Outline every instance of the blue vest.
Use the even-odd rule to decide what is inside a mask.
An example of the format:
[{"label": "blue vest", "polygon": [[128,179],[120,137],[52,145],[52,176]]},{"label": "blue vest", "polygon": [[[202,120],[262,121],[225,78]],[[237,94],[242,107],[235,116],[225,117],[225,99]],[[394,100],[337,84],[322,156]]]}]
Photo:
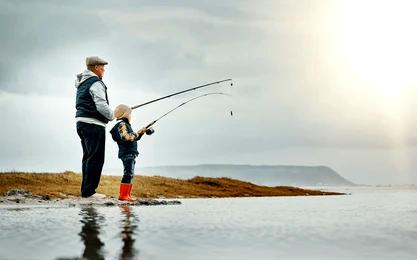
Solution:
[{"label": "blue vest", "polygon": [[123,141],[119,133],[118,128],[121,122],[125,123],[127,127],[127,130],[130,134],[134,132],[130,124],[127,119],[123,118],[122,119],[122,120],[117,123],[111,130],[110,132],[112,136],[113,140],[117,142],[119,148],[118,157],[121,158],[128,155],[133,155],[137,156],[139,153],[137,147],[137,141]]},{"label": "blue vest", "polygon": [[98,120],[104,123],[108,123],[110,121],[100,113],[97,109],[93,98],[90,93],[90,89],[93,84],[98,81],[102,83],[105,88],[105,92],[107,104],[109,104],[107,93],[107,88],[101,80],[96,76],[94,76],[89,78],[80,84],[77,89],[76,102],[76,117],[84,117],[93,118]]}]

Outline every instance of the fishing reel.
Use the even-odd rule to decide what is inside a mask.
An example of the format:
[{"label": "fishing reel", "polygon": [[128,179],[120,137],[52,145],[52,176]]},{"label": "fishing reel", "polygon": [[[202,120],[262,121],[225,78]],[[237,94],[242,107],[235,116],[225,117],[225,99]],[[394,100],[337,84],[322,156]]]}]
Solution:
[{"label": "fishing reel", "polygon": [[151,135],[156,131],[152,128],[151,127],[147,128],[145,132],[147,136],[148,135]]}]

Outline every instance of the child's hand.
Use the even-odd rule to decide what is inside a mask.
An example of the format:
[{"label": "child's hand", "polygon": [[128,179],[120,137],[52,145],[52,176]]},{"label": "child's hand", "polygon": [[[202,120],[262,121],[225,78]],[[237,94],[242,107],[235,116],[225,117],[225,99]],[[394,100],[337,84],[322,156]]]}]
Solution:
[{"label": "child's hand", "polygon": [[147,129],[145,128],[147,127],[144,127],[140,129],[140,131],[139,129],[137,133],[140,135],[144,135]]}]

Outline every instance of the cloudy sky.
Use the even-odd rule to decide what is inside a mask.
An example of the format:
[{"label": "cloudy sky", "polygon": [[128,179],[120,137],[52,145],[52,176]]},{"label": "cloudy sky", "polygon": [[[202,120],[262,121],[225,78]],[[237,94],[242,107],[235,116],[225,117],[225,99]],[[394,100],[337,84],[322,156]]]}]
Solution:
[{"label": "cloudy sky", "polygon": [[[3,117],[0,132],[0,170],[49,171],[80,170],[82,150],[75,128],[75,75],[84,69],[85,56],[98,55],[109,61],[104,81],[107,85],[111,108],[121,103],[136,105],[157,97],[198,85],[227,78],[234,78],[233,88],[226,84],[206,90],[230,92],[234,97],[210,96],[190,103],[160,121],[155,127],[157,133],[140,141],[139,166],[217,163],[285,165],[327,165],[354,182],[364,184],[394,184],[417,183],[417,126],[415,118],[417,91],[417,37],[415,33],[417,4],[413,1],[211,1],[0,1],[0,111]],[[133,127],[142,127],[179,103],[205,91],[188,94],[150,105],[134,112]],[[120,168],[121,164],[117,158],[117,147],[108,133],[105,169]],[[234,112],[233,118],[229,113],[232,108]]]}]

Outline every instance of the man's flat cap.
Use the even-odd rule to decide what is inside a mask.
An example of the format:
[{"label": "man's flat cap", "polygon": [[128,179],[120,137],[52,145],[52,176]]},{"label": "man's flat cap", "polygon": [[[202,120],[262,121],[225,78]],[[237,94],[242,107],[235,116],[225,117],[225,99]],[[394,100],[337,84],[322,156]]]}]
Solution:
[{"label": "man's flat cap", "polygon": [[97,56],[91,56],[86,58],[86,64],[87,66],[102,65],[107,65],[108,63],[108,62]]}]

